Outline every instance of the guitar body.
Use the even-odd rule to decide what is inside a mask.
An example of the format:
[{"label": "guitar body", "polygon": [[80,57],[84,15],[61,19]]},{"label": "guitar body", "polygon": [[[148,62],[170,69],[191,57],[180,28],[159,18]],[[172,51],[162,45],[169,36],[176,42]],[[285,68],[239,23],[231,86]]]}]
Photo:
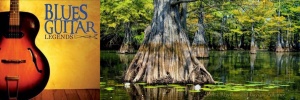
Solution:
[{"label": "guitar body", "polygon": [[9,24],[10,12],[0,12],[0,35],[1,33],[0,42],[0,100],[6,100],[13,97],[17,97],[17,99],[29,99],[37,95],[44,89],[47,84],[49,77],[50,71],[48,62],[46,58],[43,54],[37,47],[35,44],[35,39],[38,33],[39,29],[39,22],[35,15],[27,12],[20,12],[19,15],[20,16],[19,23],[20,23],[18,27],[10,27]]}]

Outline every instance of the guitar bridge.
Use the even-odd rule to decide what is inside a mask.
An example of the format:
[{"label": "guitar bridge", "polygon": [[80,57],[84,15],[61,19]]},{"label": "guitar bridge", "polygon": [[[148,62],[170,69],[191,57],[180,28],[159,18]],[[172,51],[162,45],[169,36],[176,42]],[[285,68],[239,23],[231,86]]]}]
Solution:
[{"label": "guitar bridge", "polygon": [[13,63],[17,64],[22,63],[26,63],[26,60],[12,60],[2,59],[1,62],[4,63]]}]

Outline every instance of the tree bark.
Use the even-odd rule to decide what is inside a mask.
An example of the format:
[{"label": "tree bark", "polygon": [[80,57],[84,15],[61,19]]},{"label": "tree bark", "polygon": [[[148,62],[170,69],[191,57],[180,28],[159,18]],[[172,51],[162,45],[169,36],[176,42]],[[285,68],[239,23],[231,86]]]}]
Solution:
[{"label": "tree bark", "polygon": [[282,47],[281,41],[280,30],[277,34],[277,37],[276,50],[274,51],[279,52],[283,52],[284,50]]},{"label": "tree bark", "polygon": [[250,51],[251,54],[255,54],[256,52],[257,47],[255,42],[255,38],[254,27],[254,23],[252,23],[251,30],[252,34],[251,32],[251,38]]},{"label": "tree bark", "polygon": [[201,2],[199,15],[198,18],[198,30],[195,34],[194,39],[192,45],[192,50],[194,54],[192,55],[195,55],[197,57],[204,58],[209,57],[209,53],[208,48],[205,37],[205,32],[204,25],[203,21],[204,19],[203,15],[204,17],[204,7]]},{"label": "tree bark", "polygon": [[184,30],[182,28],[180,20],[179,9],[178,5],[171,6],[171,0],[154,0],[154,15],[151,26],[151,32],[147,35],[131,63],[124,77],[124,82],[147,82],[148,84],[157,83],[195,83],[200,84],[211,83],[215,82],[210,74],[191,52],[190,44]]},{"label": "tree bark", "polygon": [[134,53],[134,48],[132,44],[132,35],[130,22],[126,22],[125,25],[125,35],[121,46],[119,50],[119,53],[125,54],[123,53]]},{"label": "tree bark", "polygon": [[[285,32],[287,32],[286,35],[287,39],[286,40],[285,48],[286,46],[285,51],[288,51],[286,52],[290,51],[291,47],[290,44],[289,40],[290,42],[289,33],[290,35],[290,30],[289,29]],[[289,24],[288,26],[291,30],[291,23],[289,15],[287,15]]]},{"label": "tree bark", "polygon": [[186,18],[187,20],[187,3],[182,3],[181,12],[181,23],[184,30],[187,31]]},{"label": "tree bark", "polygon": [[144,31],[144,40],[146,38],[147,34],[149,34],[151,31],[151,26],[149,24],[149,27],[148,25]]}]

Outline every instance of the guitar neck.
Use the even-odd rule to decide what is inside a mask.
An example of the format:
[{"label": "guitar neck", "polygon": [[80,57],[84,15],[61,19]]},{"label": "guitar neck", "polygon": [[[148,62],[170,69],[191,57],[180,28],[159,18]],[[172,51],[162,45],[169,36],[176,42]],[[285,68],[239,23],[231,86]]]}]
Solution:
[{"label": "guitar neck", "polygon": [[12,26],[19,26],[20,22],[19,13],[19,0],[11,0],[10,3],[10,14],[9,25]]}]

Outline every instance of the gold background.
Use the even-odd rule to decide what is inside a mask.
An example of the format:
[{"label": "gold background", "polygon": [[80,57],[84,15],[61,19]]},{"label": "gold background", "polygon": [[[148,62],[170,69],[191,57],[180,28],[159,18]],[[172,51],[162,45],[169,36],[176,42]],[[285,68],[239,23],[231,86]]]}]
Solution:
[{"label": "gold background", "polygon": [[[100,80],[100,1],[98,0],[43,0],[19,0],[19,10],[32,13],[37,16],[40,22],[40,29],[35,41],[37,46],[43,53],[47,58],[50,65],[50,77],[47,85],[45,89],[98,89]],[[84,24],[86,21],[90,21],[94,22],[94,28],[98,35],[98,39],[91,38],[65,39],[45,39],[45,34],[47,34],[44,29],[45,19],[45,4],[52,4],[52,9],[54,8],[54,4],[65,5],[65,13],[69,13],[68,5],[80,6],[82,4],[87,4],[87,8],[86,10],[88,15],[87,19],[82,21]],[[9,11],[9,4],[10,0],[5,1],[1,0],[0,3],[0,12]],[[80,30],[78,34],[85,35]],[[87,25],[83,24],[83,28]],[[74,23],[75,28],[76,30],[76,26]],[[92,35],[92,33],[87,33]],[[81,15],[81,12],[78,13]]]}]

